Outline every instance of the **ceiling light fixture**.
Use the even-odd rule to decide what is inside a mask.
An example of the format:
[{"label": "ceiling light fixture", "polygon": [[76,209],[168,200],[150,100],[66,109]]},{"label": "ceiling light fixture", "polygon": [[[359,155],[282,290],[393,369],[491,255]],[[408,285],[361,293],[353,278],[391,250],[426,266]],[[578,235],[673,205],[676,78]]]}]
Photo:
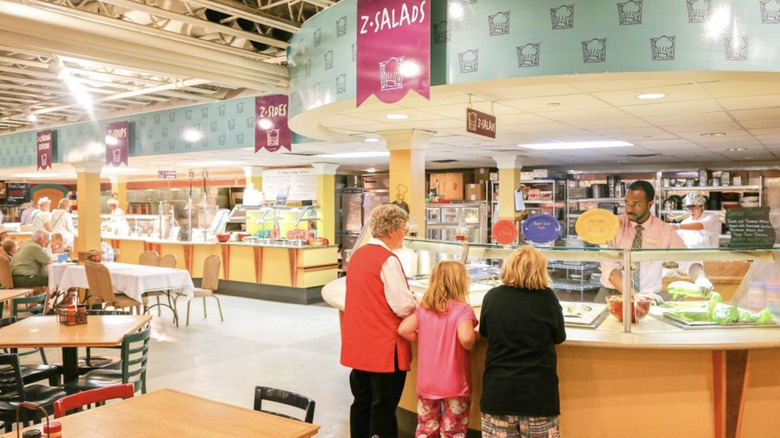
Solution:
[{"label": "ceiling light fixture", "polygon": [[666,97],[666,95],[662,93],[648,93],[644,94],[641,94],[637,96],[638,99],[649,100],[656,99],[660,99]]},{"label": "ceiling light fixture", "polygon": [[365,138],[364,141],[365,142],[369,143],[378,142],[380,141],[380,139],[375,137],[368,137],[370,138]]},{"label": "ceiling light fixture", "polygon": [[321,158],[362,158],[383,157],[387,157],[390,155],[389,151],[367,151],[363,152],[352,152],[332,154],[321,154],[315,156]]},{"label": "ceiling light fixture", "polygon": [[365,170],[369,173],[374,173],[376,172],[376,168],[375,167],[371,167]]},{"label": "ceiling light fixture", "polygon": [[220,167],[239,166],[243,166],[247,164],[245,162],[233,161],[205,161],[203,162],[199,162],[187,163],[186,166],[191,167]]},{"label": "ceiling light fixture", "polygon": [[717,137],[724,136],[727,134],[723,132],[707,132],[705,133],[701,133],[700,136],[705,137]]},{"label": "ceiling light fixture", "polygon": [[577,149],[606,148],[616,147],[633,146],[633,144],[622,141],[586,141],[584,142],[566,142],[548,143],[526,144],[519,144],[516,146],[530,149],[543,150],[554,150]]},{"label": "ceiling light fixture", "polygon": [[738,147],[734,148],[728,148],[727,151],[732,152],[743,151],[747,150],[747,148],[741,147]]},{"label": "ceiling light fixture", "polygon": [[404,114],[389,114],[385,117],[389,120],[401,120],[408,119],[408,115]]},{"label": "ceiling light fixture", "polygon": [[26,117],[29,122],[34,123],[37,121],[37,117],[36,115],[31,113],[32,114],[28,114],[27,117]]}]

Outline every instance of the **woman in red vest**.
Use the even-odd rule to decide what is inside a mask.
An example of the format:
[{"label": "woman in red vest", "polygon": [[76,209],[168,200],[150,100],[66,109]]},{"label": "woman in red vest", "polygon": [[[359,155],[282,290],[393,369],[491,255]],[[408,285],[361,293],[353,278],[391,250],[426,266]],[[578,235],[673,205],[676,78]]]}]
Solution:
[{"label": "woman in red vest", "polygon": [[392,251],[402,247],[409,214],[395,205],[382,205],[373,211],[371,217],[372,238],[363,246],[353,253],[348,266],[346,296],[342,335],[341,364],[351,368],[350,385],[354,400],[350,412],[351,438],[395,438],[398,434],[395,412],[403,390],[406,374],[411,364],[411,344],[398,334],[398,327],[402,320],[414,311],[416,302],[409,288],[401,262]]}]

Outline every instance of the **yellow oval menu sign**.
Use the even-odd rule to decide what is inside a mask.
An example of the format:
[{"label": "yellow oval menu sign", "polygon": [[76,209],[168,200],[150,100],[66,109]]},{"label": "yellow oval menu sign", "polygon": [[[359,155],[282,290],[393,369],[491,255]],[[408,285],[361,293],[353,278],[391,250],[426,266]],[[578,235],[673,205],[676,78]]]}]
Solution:
[{"label": "yellow oval menu sign", "polygon": [[603,244],[615,237],[619,229],[619,220],[612,212],[602,209],[593,209],[582,214],[577,220],[575,224],[575,229],[578,236],[585,241],[592,244]]}]

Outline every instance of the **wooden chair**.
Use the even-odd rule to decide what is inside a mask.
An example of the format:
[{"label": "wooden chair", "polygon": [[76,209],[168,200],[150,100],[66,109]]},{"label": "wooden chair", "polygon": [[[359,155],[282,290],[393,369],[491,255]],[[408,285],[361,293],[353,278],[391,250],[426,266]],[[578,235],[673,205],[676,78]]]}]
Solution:
[{"label": "wooden chair", "polygon": [[[4,289],[11,290],[17,290],[14,286],[11,272],[10,263],[10,258],[6,257],[0,257],[0,284]],[[35,290],[31,288],[19,288],[20,292],[21,290],[28,291],[25,293],[31,293]]]},{"label": "wooden chair", "polygon": [[[175,325],[178,326],[178,315],[175,307],[172,301],[171,292],[172,291],[167,290],[163,291],[150,291],[146,292],[141,296],[143,297],[144,313],[149,312],[152,308],[157,307],[158,311],[158,316],[161,316],[161,307],[168,307],[173,312]],[[167,268],[175,268],[177,263],[177,256],[174,254],[167,254],[159,258],[159,266]],[[148,306],[148,297],[156,297],[156,304]],[[167,299],[167,304],[161,303],[160,298],[162,295]],[[142,256],[147,253],[150,251],[146,251]],[[152,252],[156,255],[156,252],[151,251]],[[149,258],[151,261],[151,256]]]},{"label": "wooden chair", "polygon": [[[254,406],[254,410],[268,413],[309,423],[313,423],[315,407],[315,401],[310,398],[303,395],[284,390],[262,386],[255,387]],[[305,415],[303,419],[294,417],[289,415],[274,411],[267,410],[262,408],[263,401],[268,401],[298,408],[304,411]]]},{"label": "wooden chair", "polygon": [[[0,419],[4,424],[5,431],[10,433],[16,418],[16,409],[22,401],[35,403],[48,411],[52,411],[52,406],[55,401],[67,395],[61,388],[36,384],[25,385],[22,376],[18,354],[12,353],[10,354],[0,354],[0,369],[4,370],[3,378],[0,382]],[[30,420],[40,422],[40,415],[35,411],[22,410],[22,422],[24,427],[28,426]]]},{"label": "wooden chair", "polygon": [[115,399],[125,399],[134,397],[135,389],[133,383],[127,383],[89,390],[66,396],[56,401],[53,406],[54,410],[54,418],[59,418],[69,414],[72,411],[81,411],[85,406],[88,410],[93,404],[96,406],[104,404],[104,402]]},{"label": "wooden chair", "polygon": [[142,393],[146,394],[146,375],[151,328],[147,326],[144,330],[124,336],[121,348],[121,370],[102,369],[91,371],[73,381],[65,383],[64,389],[69,393],[121,384],[132,383],[136,392],[140,389]]},{"label": "wooden chair", "polygon": [[158,252],[149,250],[142,253],[139,258],[139,264],[149,266],[158,266],[160,258]]},{"label": "wooden chair", "polygon": [[[210,255],[204,261],[203,277],[200,288],[194,288],[193,298],[203,297],[203,302],[204,318],[207,317],[206,306],[206,297],[211,297],[215,299],[218,305],[221,321],[225,321],[224,320],[219,299],[214,293],[218,288],[219,278],[219,273],[221,265],[221,257],[217,255]],[[187,312],[186,325],[189,326],[190,304],[190,300],[187,303]],[[179,297],[186,296],[182,294],[177,294],[174,304],[176,303]]]},{"label": "wooden chair", "polygon": [[90,296],[99,303],[103,303],[106,307],[121,308],[133,308],[138,309],[143,304],[123,294],[115,292],[107,266],[100,263],[89,262],[85,262],[85,269],[90,291]]}]

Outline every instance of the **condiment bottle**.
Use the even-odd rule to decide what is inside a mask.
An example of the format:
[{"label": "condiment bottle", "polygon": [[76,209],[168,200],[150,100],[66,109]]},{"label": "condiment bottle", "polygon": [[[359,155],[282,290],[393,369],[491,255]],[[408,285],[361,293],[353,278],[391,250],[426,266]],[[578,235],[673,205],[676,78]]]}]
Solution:
[{"label": "condiment bottle", "polygon": [[57,422],[51,422],[44,425],[43,431],[47,438],[62,438],[62,427],[61,423]]},{"label": "condiment bottle", "polygon": [[22,437],[25,438],[41,438],[42,434],[40,430],[36,429],[31,429],[33,430],[28,430],[24,432],[23,431]]}]

